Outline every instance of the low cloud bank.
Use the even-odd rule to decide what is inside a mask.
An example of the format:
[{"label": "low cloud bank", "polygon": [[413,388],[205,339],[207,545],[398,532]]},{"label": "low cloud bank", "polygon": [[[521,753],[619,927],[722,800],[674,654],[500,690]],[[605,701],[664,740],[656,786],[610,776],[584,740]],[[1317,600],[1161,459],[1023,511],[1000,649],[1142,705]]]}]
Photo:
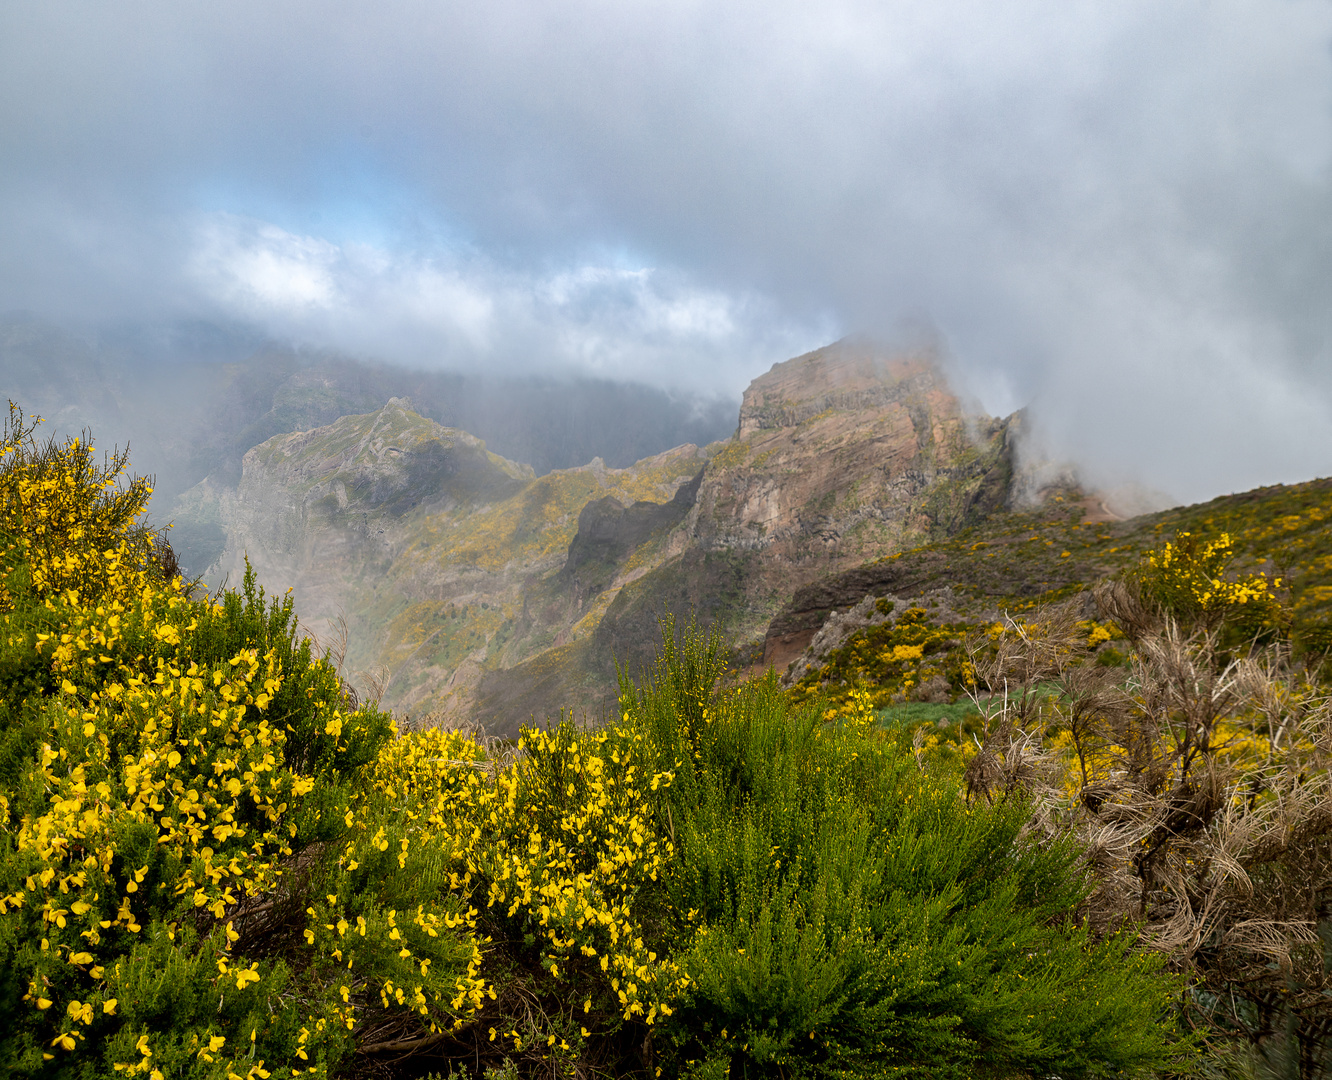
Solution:
[{"label": "low cloud bank", "polygon": [[818,346],[837,333],[830,320],[803,326],[786,317],[773,302],[752,292],[735,294],[695,285],[683,274],[598,261],[550,271],[505,268],[475,251],[400,252],[366,243],[337,243],[231,215],[214,215],[200,224],[188,261],[188,278],[223,315],[262,327],[273,337],[438,368],[546,373],[618,378],[699,394],[739,393],[753,373],[780,359]]},{"label": "low cloud bank", "polygon": [[409,0],[239,3],[207,7],[147,0],[130,11],[54,1],[5,9],[0,25],[0,310],[27,309],[62,321],[225,322],[256,333],[399,361],[493,372],[571,371],[731,395],[767,365],[851,331],[893,338],[924,324],[944,341],[957,379],[996,412],[1030,401],[1054,443],[1109,476],[1135,476],[1188,498],[1332,471],[1332,6],[1324,0],[939,1],[886,4],[865,0],[606,3],[497,0],[482,6]]}]

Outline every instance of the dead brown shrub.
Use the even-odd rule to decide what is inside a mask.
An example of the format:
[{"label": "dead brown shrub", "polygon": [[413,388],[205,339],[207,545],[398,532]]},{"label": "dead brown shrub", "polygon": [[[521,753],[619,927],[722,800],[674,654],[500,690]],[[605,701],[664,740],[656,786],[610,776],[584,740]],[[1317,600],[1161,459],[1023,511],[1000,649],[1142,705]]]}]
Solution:
[{"label": "dead brown shrub", "polygon": [[1332,987],[1323,940],[1332,906],[1332,702],[1291,663],[1288,650],[1276,643],[1243,651],[1219,648],[1217,627],[1182,628],[1122,582],[1104,583],[1094,593],[1096,610],[1121,629],[1131,650],[1129,668],[1096,664],[1080,602],[1051,607],[970,643],[986,734],[966,773],[970,798],[1030,798],[1032,831],[1052,836],[1074,834],[1085,846],[1094,887],[1082,915],[1100,932],[1131,925],[1144,945],[1167,952],[1174,966],[1196,978],[1188,1005],[1194,1021],[1257,1046],[1281,1044],[1305,1076],[1322,1075],[1332,1031]]}]

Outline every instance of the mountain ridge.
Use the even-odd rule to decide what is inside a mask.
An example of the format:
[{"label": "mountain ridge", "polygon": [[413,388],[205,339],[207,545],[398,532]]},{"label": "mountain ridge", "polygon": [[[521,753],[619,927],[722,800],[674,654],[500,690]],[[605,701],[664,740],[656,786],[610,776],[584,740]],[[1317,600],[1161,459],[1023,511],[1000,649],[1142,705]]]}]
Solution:
[{"label": "mountain ridge", "polygon": [[761,650],[768,623],[798,587],[932,536],[945,535],[1002,507],[1011,493],[1018,417],[999,419],[965,411],[930,351],[888,352],[868,342],[844,341],[775,365],[747,389],[733,437],[701,449],[689,443],[616,470],[599,461],[544,475],[490,453],[480,439],[415,415],[404,400],[306,432],[277,436],[248,451],[235,493],[201,484],[180,499],[177,517],[190,529],[212,526],[226,536],[209,578],[240,574],[247,554],[270,589],[292,588],[321,636],[345,619],[352,670],[387,673],[387,702],[400,710],[433,712],[506,731],[568,703],[594,712],[613,701],[616,660],[634,669],[650,660],[664,612],[718,626],[740,649]]},{"label": "mountain ridge", "polygon": [[[733,433],[735,400],[666,391],[646,385],[574,373],[464,373],[440,367],[424,369],[362,359],[329,350],[296,349],[204,326],[123,328],[121,334],[81,332],[30,316],[0,316],[0,373],[8,397],[46,418],[61,437],[89,428],[104,445],[130,446],[135,469],[154,478],[157,517],[183,492],[208,477],[215,486],[236,486],[245,452],[274,436],[309,429],[380,408],[392,397],[410,397],[418,414],[487,440],[490,449],[533,466],[537,473],[579,466],[598,456],[617,468],[684,443],[705,444]],[[210,547],[218,538],[199,537]]]}]

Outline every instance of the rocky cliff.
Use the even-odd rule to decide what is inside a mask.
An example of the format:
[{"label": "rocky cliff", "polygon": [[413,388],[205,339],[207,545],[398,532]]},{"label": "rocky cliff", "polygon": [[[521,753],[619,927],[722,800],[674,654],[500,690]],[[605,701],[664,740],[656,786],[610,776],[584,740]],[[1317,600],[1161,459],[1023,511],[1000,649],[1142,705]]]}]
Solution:
[{"label": "rocky cliff", "polygon": [[[740,651],[761,657],[769,621],[803,587],[897,550],[950,534],[1005,505],[1013,486],[1015,422],[966,413],[929,353],[891,354],[865,344],[844,342],[774,366],[746,391],[735,436],[702,450],[686,445],[618,470],[599,462],[538,477],[530,469],[488,452],[480,440],[421,418],[403,401],[314,430],[274,438],[246,453],[240,485],[233,491],[202,484],[187,494],[177,515],[196,531],[215,529],[221,550],[208,575],[239,577],[246,554],[269,589],[294,589],[299,609],[325,641],[346,623],[346,669],[385,684],[385,701],[403,712],[442,712],[502,731],[567,705],[596,712],[612,703],[616,659],[632,672],[650,659],[663,612],[719,626]],[[766,650],[776,662],[800,642]]]},{"label": "rocky cliff", "polygon": [[[891,355],[866,344],[843,342],[774,366],[745,392],[736,435],[709,457],[694,509],[683,524],[679,553],[619,592],[597,630],[597,647],[614,651],[632,667],[648,660],[657,636],[656,616],[663,610],[693,613],[704,622],[719,622],[730,639],[759,659],[770,620],[801,587],[892,552],[952,533],[1006,505],[1013,485],[1016,421],[967,414],[930,354]],[[784,663],[810,640],[803,627],[796,638],[766,655],[769,662]]]},{"label": "rocky cliff", "polygon": [[680,447],[623,469],[608,469],[600,462],[536,477],[531,469],[489,453],[481,440],[417,416],[404,400],[395,399],[377,412],[342,418],[330,426],[273,438],[245,454],[241,481],[234,490],[202,483],[182,497],[176,515],[195,529],[212,525],[225,540],[205,579],[239,581],[247,557],[270,592],[292,589],[306,625],[326,645],[345,652],[344,669],[364,687],[382,684],[386,702],[405,712],[438,711],[467,715],[470,689],[486,669],[509,667],[551,647],[577,641],[596,625],[585,620],[598,599],[552,583],[569,563],[582,510],[590,504],[666,506],[702,469],[702,454],[693,446]]}]

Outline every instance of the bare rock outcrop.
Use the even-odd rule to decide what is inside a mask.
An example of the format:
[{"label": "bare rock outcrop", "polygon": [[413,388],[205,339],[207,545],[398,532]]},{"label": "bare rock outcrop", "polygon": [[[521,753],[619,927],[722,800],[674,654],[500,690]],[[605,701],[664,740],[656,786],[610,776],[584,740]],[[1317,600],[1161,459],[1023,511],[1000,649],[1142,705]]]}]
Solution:
[{"label": "bare rock outcrop", "polygon": [[[680,554],[618,595],[597,630],[597,642],[635,670],[650,660],[658,638],[657,620],[664,611],[721,625],[734,643],[780,670],[806,648],[831,606],[848,606],[840,590],[836,603],[772,636],[768,624],[800,591],[832,576],[854,573],[879,557],[950,534],[1009,504],[1018,418],[997,419],[968,413],[951,390],[935,356],[927,352],[893,353],[864,342],[845,341],[774,366],[746,390],[735,437],[711,451],[694,509],[681,527],[688,542]],[[890,571],[854,593],[852,605],[871,590],[877,595],[919,587],[920,581],[896,582]]]},{"label": "bare rock outcrop", "polygon": [[993,611],[979,611],[974,603],[963,600],[949,585],[909,597],[868,593],[858,602],[842,611],[832,611],[811,639],[807,648],[790,663],[782,677],[782,685],[792,687],[811,671],[825,666],[832,654],[859,631],[893,621],[909,610],[918,608],[924,611],[929,622],[939,625],[969,621],[988,621],[998,616]]}]

